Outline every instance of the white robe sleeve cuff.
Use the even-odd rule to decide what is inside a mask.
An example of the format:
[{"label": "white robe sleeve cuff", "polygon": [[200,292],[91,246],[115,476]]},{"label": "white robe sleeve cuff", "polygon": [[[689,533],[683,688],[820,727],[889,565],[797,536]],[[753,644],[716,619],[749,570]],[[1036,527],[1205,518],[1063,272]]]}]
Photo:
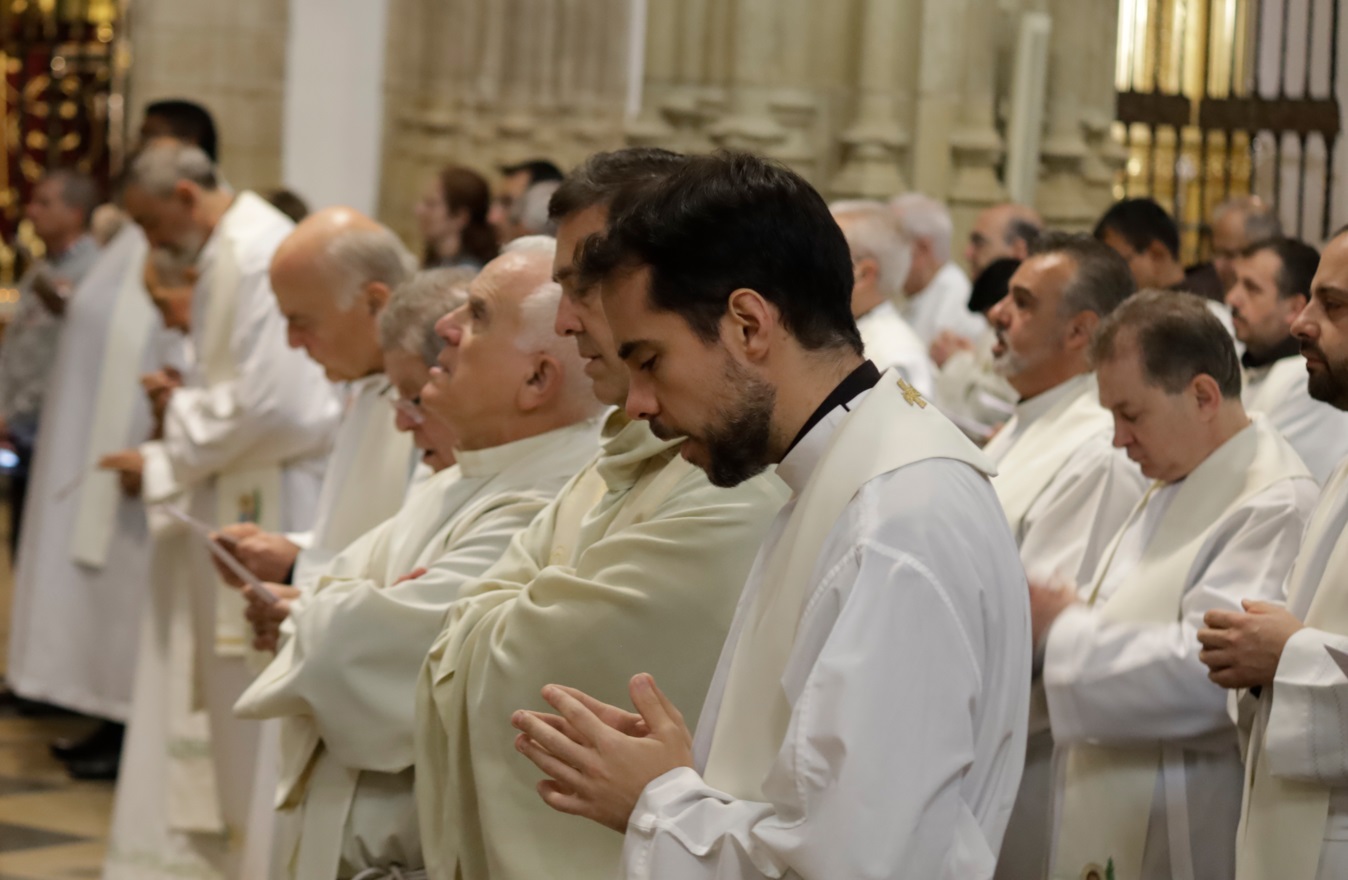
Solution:
[{"label": "white robe sleeve cuff", "polygon": [[1336,786],[1348,785],[1348,745],[1342,732],[1348,729],[1348,678],[1325,648],[1328,643],[1342,650],[1348,648],[1348,638],[1306,627],[1293,635],[1284,648],[1275,677],[1268,725],[1265,734],[1265,749],[1270,771],[1279,777]]},{"label": "white robe sleeve cuff", "polygon": [[165,445],[160,441],[149,441],[138,447],[143,459],[142,488],[142,498],[146,504],[156,504],[161,503],[182,492],[185,487],[178,483]]},{"label": "white robe sleeve cuff", "polygon": [[1076,703],[1077,672],[1082,669],[1093,644],[1097,625],[1096,615],[1084,605],[1076,604],[1065,609],[1052,624],[1045,642],[1043,673],[1044,688],[1054,740],[1061,743],[1083,740],[1089,736],[1085,723],[1085,714]]}]

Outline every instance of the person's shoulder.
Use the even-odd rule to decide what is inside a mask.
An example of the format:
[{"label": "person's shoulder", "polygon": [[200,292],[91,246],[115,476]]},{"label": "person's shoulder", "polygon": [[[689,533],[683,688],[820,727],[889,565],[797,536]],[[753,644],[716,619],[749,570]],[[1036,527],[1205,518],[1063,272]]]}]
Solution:
[{"label": "person's shoulder", "polygon": [[968,537],[980,535],[987,537],[1003,532],[1009,533],[1001,506],[988,478],[968,463],[948,458],[928,458],[910,464],[869,480],[859,492],[854,507],[855,525],[858,536],[903,533],[926,536],[945,531]]}]

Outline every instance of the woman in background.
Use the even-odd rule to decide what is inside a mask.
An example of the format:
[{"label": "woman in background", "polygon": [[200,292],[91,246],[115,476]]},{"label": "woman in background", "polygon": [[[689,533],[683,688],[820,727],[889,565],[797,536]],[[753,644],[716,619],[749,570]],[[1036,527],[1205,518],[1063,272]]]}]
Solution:
[{"label": "woman in background", "polygon": [[416,206],[415,213],[420,235],[425,245],[423,268],[466,266],[478,270],[498,254],[496,237],[487,219],[490,203],[490,190],[484,177],[465,167],[450,164],[442,170],[428,184]]}]

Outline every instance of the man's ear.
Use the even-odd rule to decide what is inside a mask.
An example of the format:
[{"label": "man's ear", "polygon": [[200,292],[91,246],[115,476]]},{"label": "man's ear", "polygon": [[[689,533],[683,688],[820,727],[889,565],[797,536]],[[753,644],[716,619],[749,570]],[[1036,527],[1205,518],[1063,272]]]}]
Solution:
[{"label": "man's ear", "polygon": [[1148,245],[1145,252],[1148,258],[1153,262],[1174,261],[1176,258],[1160,240],[1153,240]]},{"label": "man's ear", "polygon": [[1091,341],[1100,323],[1099,315],[1092,311],[1087,310],[1078,313],[1069,320],[1064,340],[1065,347],[1070,351],[1082,351],[1089,347]]},{"label": "man's ear", "polygon": [[755,361],[763,359],[770,350],[773,336],[780,323],[779,311],[756,291],[749,288],[738,288],[730,294],[723,324],[728,324],[729,336],[728,345],[742,353],[748,360]]},{"label": "man's ear", "polygon": [[864,284],[867,285],[875,283],[879,274],[878,261],[872,257],[864,257],[854,262],[855,270],[855,283],[859,286]]},{"label": "man's ear", "polygon": [[560,393],[563,380],[563,367],[555,357],[546,353],[538,353],[533,356],[533,368],[529,376],[519,389],[517,395],[517,405],[521,412],[531,413],[541,408]]},{"label": "man's ear", "polygon": [[1204,373],[1200,373],[1191,381],[1190,390],[1194,397],[1201,412],[1209,417],[1215,416],[1223,401],[1219,385],[1213,377]]},{"label": "man's ear", "polygon": [[383,310],[391,296],[391,289],[382,282],[373,281],[365,285],[362,293],[367,309],[372,316],[377,315]]},{"label": "man's ear", "polygon": [[174,184],[172,198],[180,203],[189,211],[194,210],[200,200],[201,190],[195,183],[187,180],[179,180]]}]

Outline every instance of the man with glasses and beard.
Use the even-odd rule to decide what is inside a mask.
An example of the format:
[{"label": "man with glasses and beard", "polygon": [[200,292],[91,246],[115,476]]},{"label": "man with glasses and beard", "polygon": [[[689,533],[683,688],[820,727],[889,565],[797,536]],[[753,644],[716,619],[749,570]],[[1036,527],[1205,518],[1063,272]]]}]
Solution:
[{"label": "man with glasses and beard", "polygon": [[[1332,651],[1348,651],[1348,463],[1345,459],[1328,479],[1302,540],[1300,554],[1286,584],[1286,605],[1246,601],[1243,611],[1211,611],[1199,636],[1212,681],[1237,692],[1237,720],[1244,735],[1246,776],[1242,818],[1237,840],[1236,879],[1246,880],[1326,880],[1348,876],[1348,746],[1343,722],[1348,705],[1348,681]],[[1348,411],[1348,234],[1342,232],[1326,246],[1310,289],[1310,300],[1291,325],[1305,361],[1310,397]]]},{"label": "man with glasses and beard", "polygon": [[679,713],[699,706],[667,698],[650,674],[636,674],[628,686],[637,714],[606,704],[557,677],[542,693],[561,717],[518,710],[516,746],[548,776],[539,789],[547,804],[625,833],[624,876],[645,878],[870,877],[991,877],[1023,765],[1031,658],[1027,593],[1016,545],[988,477],[995,469],[961,432],[894,372],[882,374],[865,357],[850,305],[853,275],[847,243],[820,195],[795,173],[749,154],[727,153],[698,158],[614,208],[605,237],[586,250],[583,268],[599,285],[618,351],[632,375],[626,409],[661,435],[687,435],[681,452],[719,485],[735,485],[773,465],[794,493],[761,546],[714,676],[695,739]]}]

